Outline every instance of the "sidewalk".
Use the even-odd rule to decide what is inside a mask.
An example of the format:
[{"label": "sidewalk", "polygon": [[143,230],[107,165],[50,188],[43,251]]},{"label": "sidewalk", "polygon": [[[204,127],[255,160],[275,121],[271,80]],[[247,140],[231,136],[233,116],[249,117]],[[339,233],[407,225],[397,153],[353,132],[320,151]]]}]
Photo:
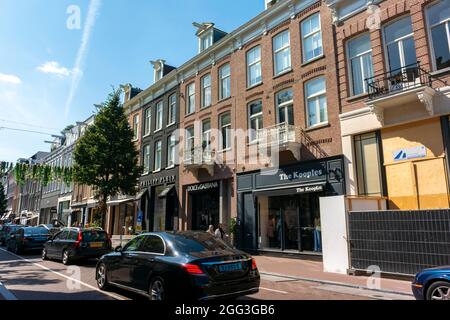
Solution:
[{"label": "sidewalk", "polygon": [[[254,256],[259,270],[262,275],[286,277],[287,278],[293,278],[299,280],[310,281],[322,283],[332,284],[350,287],[355,287],[368,289],[368,283],[369,277],[361,276],[353,276],[330,273],[323,272],[323,267],[322,262],[288,258],[281,257],[259,256]],[[411,284],[409,281],[389,279],[381,279],[381,287],[376,289],[376,291],[400,294],[405,295],[412,295],[411,288]]]}]

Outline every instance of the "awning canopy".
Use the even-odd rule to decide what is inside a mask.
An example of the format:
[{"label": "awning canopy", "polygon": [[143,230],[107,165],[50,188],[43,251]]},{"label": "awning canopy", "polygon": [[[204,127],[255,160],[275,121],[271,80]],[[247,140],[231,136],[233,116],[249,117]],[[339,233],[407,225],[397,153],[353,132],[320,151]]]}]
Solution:
[{"label": "awning canopy", "polygon": [[168,196],[167,195],[171,192],[174,187],[175,189],[175,185],[170,185],[163,189],[163,190],[159,195],[158,197],[160,198],[164,198]]},{"label": "awning canopy", "polygon": [[325,191],[326,182],[319,182],[321,183],[316,183],[293,186],[289,186],[284,188],[276,187],[278,188],[263,189],[254,191],[253,194],[256,196],[274,196],[293,195],[298,194],[315,193],[319,193]]},{"label": "awning canopy", "polygon": [[148,189],[146,189],[140,192],[136,195],[135,200],[141,200],[142,197],[147,193],[148,193]]},{"label": "awning canopy", "polygon": [[125,199],[115,200],[109,201],[108,200],[107,205],[117,205],[128,202],[133,201],[135,200],[132,198],[127,198]]}]

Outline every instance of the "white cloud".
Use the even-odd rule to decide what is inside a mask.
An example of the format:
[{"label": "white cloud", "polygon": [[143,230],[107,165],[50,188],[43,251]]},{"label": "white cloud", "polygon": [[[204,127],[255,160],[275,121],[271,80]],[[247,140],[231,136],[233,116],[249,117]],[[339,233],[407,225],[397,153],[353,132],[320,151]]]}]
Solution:
[{"label": "white cloud", "polygon": [[37,70],[43,73],[57,75],[55,76],[62,77],[66,77],[70,76],[73,72],[70,70],[62,66],[56,61],[50,61],[43,64],[37,68]]},{"label": "white cloud", "polygon": [[102,1],[100,0],[91,0],[89,6],[88,12],[84,28],[80,46],[77,53],[72,79],[72,83],[70,89],[69,95],[66,101],[65,108],[65,117],[67,118],[72,102],[81,80],[83,75],[83,63],[87,53],[90,38],[94,27],[96,22],[97,17]]},{"label": "white cloud", "polygon": [[13,84],[17,85],[22,83],[20,78],[18,76],[5,74],[1,73],[0,74],[0,82],[9,84]]}]

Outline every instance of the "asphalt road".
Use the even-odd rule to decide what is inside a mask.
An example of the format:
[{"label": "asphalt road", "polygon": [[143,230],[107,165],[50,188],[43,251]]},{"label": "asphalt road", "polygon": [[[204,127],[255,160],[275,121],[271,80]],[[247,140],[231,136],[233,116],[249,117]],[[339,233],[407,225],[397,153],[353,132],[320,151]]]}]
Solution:
[{"label": "asphalt road", "polygon": [[[5,248],[0,248],[0,282],[19,300],[127,300],[146,299],[144,297],[118,289],[108,292],[100,291],[97,287],[95,279],[95,270],[96,260],[89,261],[77,266],[65,266],[61,263],[56,261],[42,261],[39,253],[18,256],[5,250]],[[268,300],[333,300],[404,299],[405,297],[379,293],[371,291],[316,283],[312,282],[297,281],[285,278],[262,275],[262,281],[259,293],[254,295],[241,298],[241,299]]]}]

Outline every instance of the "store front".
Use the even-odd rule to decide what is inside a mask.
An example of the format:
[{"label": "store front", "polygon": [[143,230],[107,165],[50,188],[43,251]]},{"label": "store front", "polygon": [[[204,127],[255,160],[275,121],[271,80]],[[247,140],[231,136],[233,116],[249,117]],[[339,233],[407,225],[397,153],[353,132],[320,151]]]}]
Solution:
[{"label": "store front", "polygon": [[270,251],[292,253],[313,253],[320,254],[322,250],[321,239],[320,198],[344,194],[345,186],[342,156],[300,163],[277,169],[273,169],[238,175],[237,179],[238,187],[238,206],[239,246],[243,249],[247,250]]},{"label": "store front", "polygon": [[146,177],[141,180],[141,192],[137,195],[138,203],[138,217],[137,222],[139,229],[146,231],[157,232],[178,230],[179,203],[178,194],[178,173],[177,169],[166,170],[167,172],[156,174]]},{"label": "store front", "polygon": [[199,230],[206,231],[210,225],[213,225],[216,229],[220,221],[220,210],[219,206],[220,202],[220,185],[218,181],[188,186],[187,191],[189,197],[189,201],[191,205],[191,230]]}]

